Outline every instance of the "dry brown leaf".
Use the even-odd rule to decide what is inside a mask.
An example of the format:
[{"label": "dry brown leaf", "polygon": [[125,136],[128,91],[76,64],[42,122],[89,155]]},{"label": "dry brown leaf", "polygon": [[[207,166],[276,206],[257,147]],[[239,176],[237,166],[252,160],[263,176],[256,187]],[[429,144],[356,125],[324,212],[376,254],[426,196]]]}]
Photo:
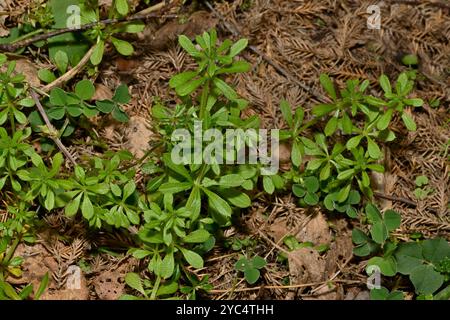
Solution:
[{"label": "dry brown leaf", "polygon": [[113,95],[113,93],[110,88],[102,84],[95,84],[95,92],[93,98],[92,96],[92,100],[108,100],[112,99]]},{"label": "dry brown leaf", "polygon": [[117,70],[120,72],[130,72],[139,66],[139,60],[127,59],[120,57],[118,57],[115,61]]},{"label": "dry brown leaf", "polygon": [[180,23],[176,20],[171,20],[154,33],[151,29],[144,30],[143,35],[142,35],[147,41],[150,48],[156,50],[164,50],[177,39],[179,35],[183,34],[191,38],[208,30],[216,26],[218,21],[209,12],[203,11],[197,11],[191,15],[186,23]]},{"label": "dry brown leaf", "polygon": [[[10,16],[6,14],[4,15],[0,15],[0,37],[5,37],[9,35],[10,33],[9,29],[4,26],[6,19]],[[0,1],[0,11],[3,12],[7,12],[9,8],[5,1]]]},{"label": "dry brown leaf", "polygon": [[311,242],[315,245],[324,244],[329,244],[331,241],[331,236],[328,224],[322,213],[318,212],[297,234],[296,237],[300,242]]},{"label": "dry brown leaf", "polygon": [[93,281],[93,285],[96,293],[99,299],[104,300],[117,300],[124,292],[125,288],[125,284],[123,279],[127,271],[127,265],[121,265],[118,269],[114,270],[110,270],[101,272]]},{"label": "dry brown leaf", "polygon": [[293,251],[288,254],[289,269],[290,273],[291,280],[291,284],[298,284],[315,282],[319,282],[324,280],[325,276],[325,261],[321,257],[317,251],[311,248],[301,248]]},{"label": "dry brown leaf", "polygon": [[151,137],[153,133],[148,126],[148,122],[145,118],[138,116],[133,116],[129,121],[125,130],[126,138],[127,141],[126,146],[128,150],[138,158],[142,157],[145,153],[145,152],[149,147],[149,142]]}]

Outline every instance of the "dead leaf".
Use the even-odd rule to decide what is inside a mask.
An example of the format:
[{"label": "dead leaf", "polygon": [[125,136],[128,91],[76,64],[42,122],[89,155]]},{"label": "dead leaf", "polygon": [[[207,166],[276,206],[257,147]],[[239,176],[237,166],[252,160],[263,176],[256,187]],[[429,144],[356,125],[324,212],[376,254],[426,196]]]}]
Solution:
[{"label": "dead leaf", "polygon": [[311,242],[315,245],[325,244],[329,244],[331,241],[331,236],[328,224],[321,212],[319,212],[297,233],[296,238],[301,242]]},{"label": "dead leaf", "polygon": [[108,100],[112,99],[113,95],[112,91],[106,86],[102,84],[95,84],[95,92],[93,98],[92,96],[92,100]]},{"label": "dead leaf", "polygon": [[282,142],[284,143],[280,143],[278,151],[279,158],[279,162],[280,164],[284,164],[290,162],[291,162],[291,146],[286,143]]},{"label": "dead leaf", "polygon": [[331,244],[326,257],[326,269],[328,277],[330,277],[339,269],[339,264],[342,265],[347,259],[353,255],[352,251],[353,249],[353,245],[350,234],[346,235],[338,235],[335,240]]},{"label": "dead leaf", "polygon": [[125,287],[124,277],[128,270],[128,265],[125,264],[114,270],[110,270],[102,272],[93,280],[93,284],[95,292],[100,300],[116,300],[124,293]]},{"label": "dead leaf", "polygon": [[22,264],[22,273],[21,277],[8,277],[8,282],[18,285],[32,283],[35,288],[39,286],[42,279],[48,271],[50,278],[52,272],[56,271],[58,265],[55,259],[49,255],[45,248],[40,243],[33,246],[29,246],[24,244],[19,244],[14,255],[16,257],[21,257],[25,260]]},{"label": "dead leaf", "polygon": [[115,60],[116,64],[116,67],[119,72],[129,72],[132,70],[133,70],[139,66],[139,61],[137,60],[127,59],[120,57],[119,57]]},{"label": "dead leaf", "polygon": [[353,287],[348,290],[345,296],[344,300],[370,300],[370,295],[368,291],[366,290],[362,290],[358,288]]},{"label": "dead leaf", "polygon": [[186,23],[180,23],[176,20],[172,20],[168,22],[158,30],[154,32],[144,30],[143,36],[148,40],[148,44],[152,50],[164,50],[177,39],[179,35],[183,34],[190,38],[192,38],[216,26],[218,22],[208,11],[197,11],[191,15]]},{"label": "dead leaf", "polygon": [[289,234],[289,230],[287,226],[286,219],[280,218],[281,219],[277,219],[272,223],[270,224],[269,229],[270,235],[275,239],[273,240],[277,243],[287,234]]},{"label": "dead leaf", "polygon": [[144,156],[145,152],[149,147],[149,142],[153,132],[149,129],[147,120],[144,118],[139,116],[135,116],[130,118],[130,119],[125,130],[127,143],[126,146],[130,152],[138,158]]},{"label": "dead leaf", "polygon": [[289,268],[291,280],[291,284],[298,284],[315,282],[319,282],[325,280],[325,261],[321,257],[317,251],[311,248],[300,248],[289,253],[288,256]]},{"label": "dead leaf", "polygon": [[[6,14],[4,15],[0,15],[0,37],[5,37],[9,35],[10,33],[9,29],[4,26],[6,19],[10,16]],[[0,11],[3,12],[7,12],[9,8],[5,1],[0,1]]]}]

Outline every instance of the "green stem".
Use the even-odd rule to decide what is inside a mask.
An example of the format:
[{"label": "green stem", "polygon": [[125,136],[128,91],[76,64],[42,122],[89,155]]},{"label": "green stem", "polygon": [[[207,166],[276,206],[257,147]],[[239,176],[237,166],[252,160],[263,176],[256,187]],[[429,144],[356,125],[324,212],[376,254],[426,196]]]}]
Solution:
[{"label": "green stem", "polygon": [[9,249],[4,259],[3,260],[3,265],[6,266],[7,266],[9,262],[13,256],[14,253],[17,247],[20,242],[22,236],[20,235],[14,240],[12,245]]},{"label": "green stem", "polygon": [[9,114],[9,117],[11,129],[12,135],[14,135],[15,131],[15,127],[14,114]]},{"label": "green stem", "polygon": [[156,298],[157,291],[158,291],[161,279],[161,278],[162,277],[158,276],[155,282],[155,285],[153,286],[152,293],[150,298],[151,300],[155,300]]},{"label": "green stem", "polygon": [[25,40],[43,32],[44,32],[44,29],[38,29],[26,34],[19,37],[13,41],[12,40],[12,44]]},{"label": "green stem", "polygon": [[208,79],[205,84],[204,88],[202,92],[200,103],[200,112],[199,119],[203,121],[205,117],[207,105],[208,95],[209,97],[210,85],[210,79]]}]

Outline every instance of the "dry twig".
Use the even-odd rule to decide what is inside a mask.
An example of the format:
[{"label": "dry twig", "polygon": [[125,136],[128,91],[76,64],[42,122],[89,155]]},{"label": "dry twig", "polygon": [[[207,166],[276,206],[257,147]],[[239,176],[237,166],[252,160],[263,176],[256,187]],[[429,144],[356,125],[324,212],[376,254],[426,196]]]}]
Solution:
[{"label": "dry twig", "polygon": [[63,153],[72,163],[75,167],[77,164],[75,160],[66,148],[62,143],[58,136],[57,131],[50,122],[46,113],[39,100],[39,98],[36,92],[32,89],[30,89],[30,94],[33,99],[35,102],[39,112],[44,120],[45,123],[49,131],[49,137],[54,141],[57,146]]}]

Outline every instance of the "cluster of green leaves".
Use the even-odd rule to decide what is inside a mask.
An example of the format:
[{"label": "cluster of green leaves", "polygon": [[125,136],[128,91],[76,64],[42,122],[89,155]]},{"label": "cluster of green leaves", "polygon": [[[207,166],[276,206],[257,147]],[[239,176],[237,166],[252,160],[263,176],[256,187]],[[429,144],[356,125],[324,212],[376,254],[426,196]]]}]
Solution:
[{"label": "cluster of green leaves", "polygon": [[433,189],[428,186],[429,181],[427,177],[422,175],[423,176],[420,176],[416,177],[415,182],[416,188],[414,189],[414,193],[415,197],[419,200],[423,200],[429,196],[433,191]]},{"label": "cluster of green leaves", "polygon": [[[121,160],[131,160],[131,153],[106,153],[102,158],[94,157],[85,169],[78,165],[73,176],[63,173],[63,156],[59,153],[38,154],[32,144],[41,134],[51,134],[37,112],[28,109],[36,103],[28,95],[28,86],[23,75],[15,73],[15,61],[7,63],[6,55],[0,54],[0,65],[7,64],[4,71],[0,73],[0,194],[2,200],[0,210],[7,213],[6,220],[0,221],[0,298],[19,299],[39,298],[46,284],[33,295],[33,286],[28,286],[17,292],[7,281],[9,276],[20,277],[23,258],[13,256],[20,241],[34,243],[34,231],[39,222],[37,211],[49,212],[63,207],[69,217],[80,211],[90,224],[99,228],[103,225],[122,227],[140,223],[139,204],[133,180],[134,170],[123,170],[119,168]],[[94,93],[94,87],[90,81],[82,80],[76,84],[74,93],[69,93],[59,88],[52,89],[49,99],[44,99],[43,103],[50,120],[58,126],[63,136],[71,134],[77,124],[76,117],[96,115],[99,111],[112,114],[114,118],[124,121],[128,118],[123,112],[120,105],[129,101],[130,97],[126,86],[119,86],[112,100],[96,101],[95,107],[88,103]],[[62,126],[57,125],[63,122]]]},{"label": "cluster of green leaves", "polygon": [[358,256],[365,256],[382,251],[383,255],[371,258],[368,262],[368,266],[375,265],[379,267],[382,274],[388,276],[392,276],[396,273],[395,266],[395,260],[393,257],[393,253],[397,247],[395,241],[389,240],[389,234],[400,226],[401,218],[398,213],[392,210],[388,210],[382,215],[376,206],[372,204],[368,204],[365,208],[367,222],[371,225],[369,236],[362,231],[363,230],[357,229],[352,230],[352,239],[356,246],[354,249],[354,254]]},{"label": "cluster of green leaves", "polygon": [[[379,80],[380,85],[384,93],[384,97],[386,100],[369,95],[363,94],[369,86],[369,82],[367,80],[360,84],[358,80],[351,80],[347,81],[345,89],[341,91],[339,98],[331,79],[326,75],[321,75],[320,82],[333,101],[331,104],[320,104],[313,109],[313,112],[316,116],[321,117],[327,114],[332,114],[325,128],[325,132],[329,137],[338,129],[342,130],[344,134],[352,134],[356,129],[350,117],[354,117],[358,115],[359,110],[367,117],[366,122],[367,126],[358,132],[369,141],[375,138],[387,137],[393,133],[384,131],[388,128],[395,111],[399,114],[408,130],[415,131],[416,127],[414,121],[406,111],[405,107],[411,106],[416,107],[423,105],[423,100],[418,98],[408,98],[414,87],[414,81],[408,77],[408,73],[404,72],[399,75],[393,92],[390,81],[386,75],[382,75]],[[376,131],[372,123],[376,124]]]},{"label": "cluster of green leaves", "polygon": [[231,238],[224,242],[224,246],[227,248],[232,248],[232,250],[236,251],[240,251],[246,249],[251,249],[255,247],[257,243],[256,239],[251,238],[253,237],[237,238],[238,237],[234,238]]},{"label": "cluster of green leaves", "polygon": [[[80,55],[86,52],[89,47],[83,46],[78,46],[74,44],[67,46],[62,45],[56,43],[70,43],[83,38],[83,43],[93,43],[94,49],[90,59],[91,63],[95,66],[99,65],[102,61],[107,43],[111,43],[118,53],[125,56],[129,56],[134,53],[134,48],[128,41],[120,39],[117,35],[124,33],[136,33],[142,31],[146,25],[140,21],[127,22],[111,25],[105,25],[100,22],[102,18],[115,19],[125,18],[129,14],[130,8],[127,0],[115,0],[110,7],[106,17],[100,17],[100,11],[97,1],[83,0],[76,4],[80,7],[80,25],[97,22],[98,24],[92,28],[80,34],[75,32],[66,34],[52,38],[54,45],[51,45],[50,56],[56,62],[56,55],[58,51],[64,51],[68,56],[70,61],[76,63]],[[68,5],[74,4],[69,0],[52,1],[52,9],[55,16],[55,27],[66,27],[67,21],[71,20],[71,14],[67,12]]]},{"label": "cluster of green leaves", "polygon": [[[247,192],[255,189],[260,175],[260,167],[256,165],[234,165],[220,166],[218,162],[194,164],[195,150],[190,154],[185,155],[186,163],[175,163],[170,154],[177,142],[167,139],[176,129],[184,129],[194,137],[195,121],[202,120],[202,129],[214,128],[224,133],[227,128],[241,129],[256,128],[260,125],[256,116],[242,121],[240,114],[247,104],[222,78],[228,74],[247,71],[250,67],[247,62],[234,59],[246,46],[248,41],[240,40],[234,44],[229,40],[225,40],[222,44],[218,44],[216,31],[212,30],[196,37],[197,47],[185,36],[179,36],[179,43],[198,63],[197,70],[184,72],[173,77],[169,83],[181,98],[182,103],[172,109],[157,101],[152,109],[153,117],[159,130],[166,138],[162,137],[162,155],[160,163],[152,161],[144,165],[145,171],[149,176],[146,191],[150,204],[144,210],[144,223],[138,234],[142,244],[140,248],[129,250],[133,257],[148,260],[148,269],[154,277],[154,286],[160,287],[169,285],[183,293],[190,291],[190,297],[199,284],[192,283],[186,287],[179,287],[179,282],[190,281],[191,276],[186,268],[187,264],[197,269],[204,266],[202,255],[213,247],[215,242],[214,232],[221,226],[230,225],[233,212],[251,206],[251,199]],[[155,298],[156,293],[149,295],[139,290],[146,298]],[[275,182],[263,180],[264,186]],[[245,149],[247,141],[240,146]],[[279,183],[275,181],[276,186],[281,187]]]},{"label": "cluster of green leaves", "polygon": [[450,286],[449,271],[450,245],[444,238],[436,238],[435,239],[399,244],[398,248],[395,253],[395,258],[397,262],[397,272],[403,275],[407,275],[414,286],[417,294],[425,296],[429,296],[434,294],[445,285]]},{"label": "cluster of green leaves", "polygon": [[[141,32],[146,25],[141,21],[134,21],[112,24],[105,24],[99,22],[103,19],[124,19],[130,14],[130,7],[127,0],[114,0],[105,16],[100,16],[101,12],[98,1],[86,0],[49,0],[46,4],[36,3],[25,17],[25,23],[11,29],[8,37],[0,39],[0,43],[8,44],[23,39],[29,38],[41,33],[72,27],[74,31],[51,37],[46,41],[37,41],[32,45],[39,48],[47,45],[50,59],[56,67],[54,72],[50,70],[39,70],[39,78],[45,82],[52,82],[56,78],[54,73],[61,74],[66,72],[69,66],[75,66],[89,50],[90,46],[94,47],[90,60],[93,66],[99,65],[102,61],[107,44],[111,43],[113,48],[120,54],[126,56],[132,55],[134,51],[132,44],[125,40],[121,39],[120,35],[124,33],[134,33]],[[94,28],[78,33],[77,28],[94,22]],[[78,8],[71,11],[71,7]]]},{"label": "cluster of green leaves", "polygon": [[245,280],[250,284],[253,284],[257,282],[260,276],[260,270],[266,266],[266,260],[259,256],[255,256],[252,258],[247,258],[242,256],[235,264],[235,268],[236,270],[244,273]]},{"label": "cluster of green leaves", "polygon": [[[69,137],[79,125],[81,117],[91,118],[99,114],[99,112],[106,114],[111,114],[114,119],[118,121],[125,122],[129,120],[128,116],[123,110],[121,105],[128,103],[131,98],[129,94],[127,86],[123,84],[117,88],[113,97],[111,100],[101,100],[95,101],[95,105],[89,104],[95,92],[95,88],[91,81],[87,80],[81,80],[75,86],[74,92],[67,92],[60,88],[55,88],[51,90],[49,98],[44,101],[45,109],[49,119],[54,123],[59,132],[62,137]],[[30,122],[35,131],[40,131],[44,123],[40,115],[37,111],[33,111],[29,117]]]},{"label": "cluster of green leaves", "polygon": [[[428,240],[399,243],[389,234],[400,226],[401,218],[399,214],[392,210],[386,210],[383,215],[373,204],[368,204],[365,209],[367,222],[371,225],[369,235],[359,229],[353,229],[352,234],[352,239],[355,244],[354,254],[361,257],[373,255],[367,262],[367,268],[378,267],[382,275],[389,277],[393,277],[399,274],[408,276],[420,299],[440,299],[446,297],[449,283],[450,259],[450,245],[445,239],[437,238]],[[389,292],[385,287],[378,289],[373,289],[371,293],[371,299],[383,300],[402,299],[403,293],[399,291]],[[442,288],[440,292],[436,291]]]},{"label": "cluster of green leaves", "polygon": [[[100,64],[103,58],[106,43],[111,43],[118,53],[125,56],[129,56],[133,54],[134,50],[133,46],[127,41],[119,38],[115,34],[126,33],[136,33],[140,32],[144,29],[145,25],[142,21],[133,21],[120,24],[106,26],[100,23],[95,27],[89,30],[84,33],[87,38],[93,40],[95,43],[94,51],[90,59],[91,63],[95,66]],[[108,15],[108,19],[118,19],[126,17],[129,13],[130,8],[127,0],[115,0],[113,6],[111,6]],[[91,23],[100,21],[98,6],[95,5],[91,7],[87,1],[81,7],[81,24]]]},{"label": "cluster of green leaves", "polygon": [[24,112],[24,108],[26,108],[34,106],[34,101],[26,96],[26,86],[24,83],[25,78],[24,75],[14,73],[16,62],[14,61],[7,62],[7,58],[5,54],[0,54],[0,67],[7,63],[6,72],[0,72],[0,125],[4,125],[9,119],[9,123],[13,131],[15,132],[16,126],[17,123],[23,125],[27,123],[27,118]]},{"label": "cluster of green leaves", "polygon": [[0,279],[0,300],[27,300],[31,298],[35,300],[39,300],[45,291],[47,287],[49,280],[49,276],[47,272],[41,281],[39,286],[35,291],[33,284],[28,284],[18,292],[12,285],[7,282]]},{"label": "cluster of green leaves", "polygon": [[[450,247],[448,242],[443,237],[415,242],[407,242],[398,244],[393,252],[392,258],[394,268],[393,273],[388,276],[393,276],[397,274],[408,276],[410,281],[414,287],[418,300],[448,300],[450,297],[450,279],[449,275],[450,267]],[[403,299],[403,292],[397,290],[390,292],[382,286],[380,289],[375,289],[371,290],[371,300],[396,300]]]},{"label": "cluster of green leaves", "polygon": [[[384,167],[378,163],[382,156],[382,152],[379,143],[392,142],[395,138],[395,134],[389,128],[389,124],[395,113],[399,115],[409,130],[416,130],[415,124],[405,107],[410,106],[422,106],[423,100],[415,98],[408,98],[414,86],[413,80],[408,77],[408,73],[401,73],[397,80],[394,92],[388,79],[384,74],[380,79],[380,85],[384,92],[385,100],[365,94],[369,86],[369,81],[350,80],[346,82],[346,87],[338,94],[332,80],[325,74],[320,75],[320,83],[331,98],[332,103],[318,105],[313,107],[313,114],[316,118],[304,124],[302,107],[297,108],[293,117],[289,106],[284,100],[279,107],[290,130],[284,131],[283,138],[289,138],[292,143],[291,159],[296,168],[300,167],[304,155],[311,156],[311,160],[307,161],[304,173],[300,174],[289,173],[294,183],[293,192],[307,204],[312,205],[316,204],[323,200],[323,205],[330,211],[346,212],[349,217],[357,217],[356,205],[361,201],[361,192],[371,200],[373,196],[370,177],[371,172],[384,172]],[[311,127],[324,117],[326,121],[323,133],[315,133],[313,140],[301,135],[305,129]],[[311,180],[309,192],[296,182],[306,180]]]},{"label": "cluster of green leaves", "polygon": [[[300,243],[295,236],[291,235],[290,235],[283,238],[283,242],[289,252],[295,251],[295,250],[303,248],[312,248],[321,254],[327,251],[329,248],[328,244],[319,244],[315,246],[314,243],[307,241],[309,242],[302,242]],[[285,252],[280,252],[278,255],[277,260],[283,263],[288,261],[288,254]]]}]

